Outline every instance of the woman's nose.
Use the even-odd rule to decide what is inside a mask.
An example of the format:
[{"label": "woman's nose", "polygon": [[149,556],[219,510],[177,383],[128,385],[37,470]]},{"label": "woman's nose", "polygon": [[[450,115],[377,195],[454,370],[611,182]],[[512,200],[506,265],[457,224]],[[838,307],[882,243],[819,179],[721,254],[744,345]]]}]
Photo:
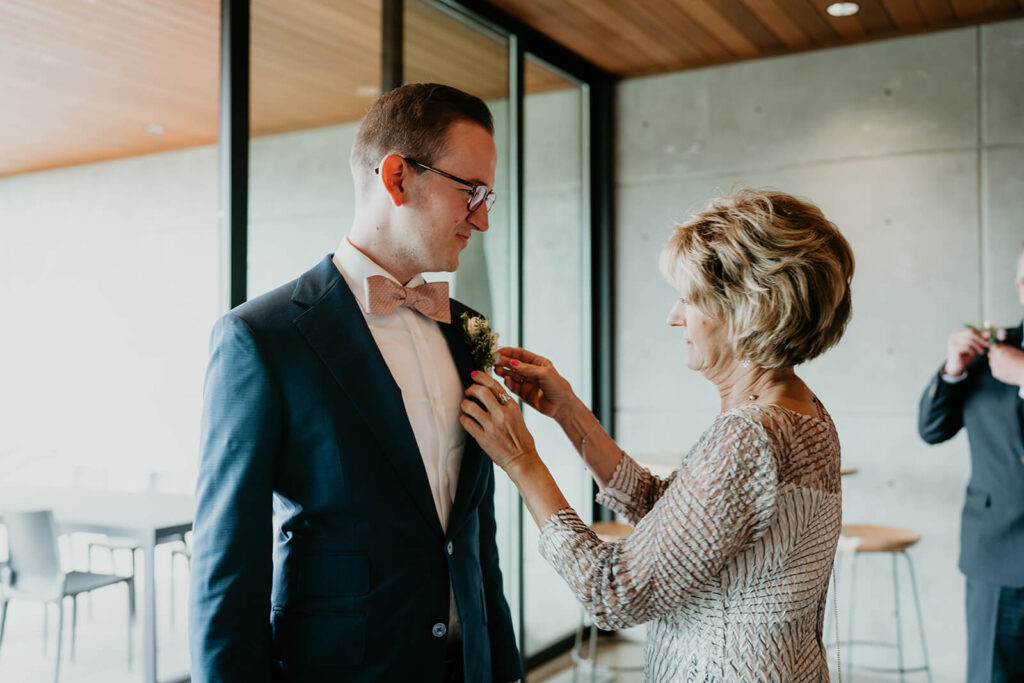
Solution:
[{"label": "woman's nose", "polygon": [[670,311],[667,318],[667,324],[670,326],[685,326],[685,316],[682,304],[677,302]]}]

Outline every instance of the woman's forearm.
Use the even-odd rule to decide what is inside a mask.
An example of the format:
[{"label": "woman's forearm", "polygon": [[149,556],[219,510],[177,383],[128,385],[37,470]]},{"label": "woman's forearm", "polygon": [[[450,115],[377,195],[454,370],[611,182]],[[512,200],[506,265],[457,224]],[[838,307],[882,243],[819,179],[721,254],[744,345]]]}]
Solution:
[{"label": "woman's forearm", "polygon": [[602,488],[606,487],[623,456],[623,452],[602,427],[597,419],[581,400],[577,398],[575,404],[559,422],[564,432],[581,456],[598,484]]},{"label": "woman's forearm", "polygon": [[521,497],[538,527],[542,528],[545,522],[556,512],[570,506],[547,468],[537,455],[508,468],[507,473],[519,491]]}]

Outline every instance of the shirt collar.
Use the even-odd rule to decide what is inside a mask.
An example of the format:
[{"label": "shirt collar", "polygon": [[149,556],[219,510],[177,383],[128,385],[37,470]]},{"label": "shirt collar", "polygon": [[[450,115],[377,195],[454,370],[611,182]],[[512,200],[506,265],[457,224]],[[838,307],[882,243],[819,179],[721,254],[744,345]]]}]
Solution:
[{"label": "shirt collar", "polygon": [[[335,266],[343,276],[363,311],[368,313],[366,280],[371,276],[376,275],[383,276],[397,283],[402,284],[386,270],[357,248],[346,237],[341,243],[332,260]],[[419,273],[403,286],[412,287],[419,286],[426,281]]]}]

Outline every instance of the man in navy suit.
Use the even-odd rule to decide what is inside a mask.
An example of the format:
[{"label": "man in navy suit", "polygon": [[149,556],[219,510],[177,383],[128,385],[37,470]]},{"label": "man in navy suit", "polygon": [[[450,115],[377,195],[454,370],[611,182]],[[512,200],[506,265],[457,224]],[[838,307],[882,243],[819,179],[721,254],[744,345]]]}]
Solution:
[{"label": "man in navy suit", "polygon": [[214,326],[205,390],[190,611],[192,680],[197,682],[326,681],[514,681],[522,675],[509,609],[504,597],[495,536],[492,463],[459,426],[460,404],[474,368],[459,317],[468,309],[447,296],[447,284],[424,284],[421,272],[454,271],[471,236],[487,231],[496,163],[492,116],[482,100],[447,86],[414,83],[387,93],[374,104],[361,126],[350,157],[357,198],[351,230],[338,249],[296,280],[232,310]]},{"label": "man in navy suit", "polygon": [[[960,568],[966,577],[966,605],[968,640],[968,683],[1007,683],[1024,681],[1024,416],[1021,403],[1024,392],[1024,355],[1021,326],[1001,331],[997,344],[972,329],[957,330],[949,336],[946,362],[930,383],[920,402],[919,433],[928,444],[946,441],[966,426],[970,443],[971,475],[962,512]],[[1024,252],[1018,260],[1016,286],[1019,299],[1024,305]]]}]

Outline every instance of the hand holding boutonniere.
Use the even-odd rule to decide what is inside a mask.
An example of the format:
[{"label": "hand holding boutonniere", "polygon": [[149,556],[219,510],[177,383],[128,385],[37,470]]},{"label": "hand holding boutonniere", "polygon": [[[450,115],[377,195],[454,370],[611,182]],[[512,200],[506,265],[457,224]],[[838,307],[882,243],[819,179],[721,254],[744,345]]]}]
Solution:
[{"label": "hand holding boutonniere", "polygon": [[496,359],[497,342],[499,335],[492,332],[487,319],[480,316],[470,316],[467,312],[463,312],[461,316],[462,330],[468,345],[474,365],[482,371],[487,372],[494,366]]},{"label": "hand holding boutonniere", "polygon": [[1006,330],[998,327],[986,321],[977,327],[970,324],[965,324],[965,327],[987,338],[990,344],[995,344],[1004,341],[1006,337]]}]

